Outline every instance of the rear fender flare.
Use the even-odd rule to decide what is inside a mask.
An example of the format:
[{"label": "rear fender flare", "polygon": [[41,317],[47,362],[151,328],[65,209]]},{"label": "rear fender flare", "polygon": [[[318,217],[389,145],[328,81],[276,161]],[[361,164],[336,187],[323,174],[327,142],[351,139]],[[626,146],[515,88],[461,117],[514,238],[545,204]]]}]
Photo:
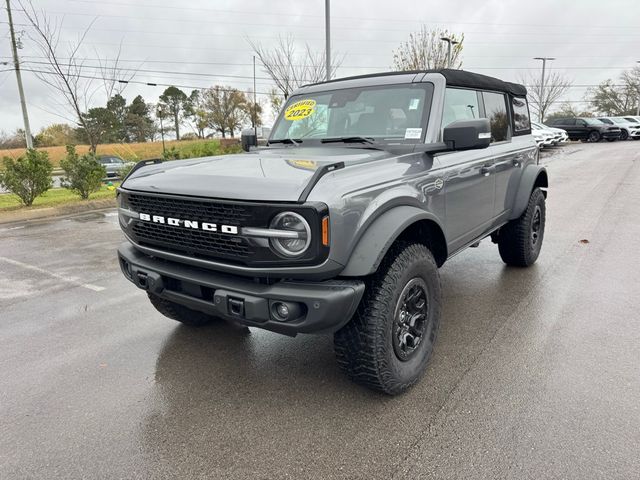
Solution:
[{"label": "rear fender flare", "polygon": [[534,187],[548,188],[548,178],[546,169],[539,165],[528,165],[525,169],[522,175],[518,189],[515,195],[514,205],[509,218],[510,220],[518,218],[522,215],[525,210]]}]

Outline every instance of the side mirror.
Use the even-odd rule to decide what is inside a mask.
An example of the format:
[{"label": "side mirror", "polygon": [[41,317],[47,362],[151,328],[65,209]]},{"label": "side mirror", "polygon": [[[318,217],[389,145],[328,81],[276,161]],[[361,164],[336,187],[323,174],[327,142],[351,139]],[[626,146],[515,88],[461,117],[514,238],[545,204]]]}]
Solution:
[{"label": "side mirror", "polygon": [[450,150],[463,150],[487,148],[491,142],[491,131],[489,119],[484,118],[480,119],[455,121],[444,128],[443,135],[443,141]]},{"label": "side mirror", "polygon": [[248,152],[252,146],[254,147],[258,145],[257,139],[254,128],[250,128],[242,130],[241,135],[241,146],[244,151]]}]

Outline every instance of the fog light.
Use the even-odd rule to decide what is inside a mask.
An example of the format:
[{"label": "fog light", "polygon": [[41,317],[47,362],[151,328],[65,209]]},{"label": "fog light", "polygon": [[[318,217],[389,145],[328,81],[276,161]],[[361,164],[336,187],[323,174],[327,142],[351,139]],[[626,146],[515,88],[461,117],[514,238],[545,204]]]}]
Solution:
[{"label": "fog light", "polygon": [[305,305],[295,302],[279,301],[278,300],[270,302],[270,308],[271,316],[274,320],[284,322],[297,320],[304,315],[306,311]]},{"label": "fog light", "polygon": [[289,308],[286,304],[278,302],[277,304],[276,302],[276,311],[278,315],[279,316],[285,320],[288,318],[289,314]]}]

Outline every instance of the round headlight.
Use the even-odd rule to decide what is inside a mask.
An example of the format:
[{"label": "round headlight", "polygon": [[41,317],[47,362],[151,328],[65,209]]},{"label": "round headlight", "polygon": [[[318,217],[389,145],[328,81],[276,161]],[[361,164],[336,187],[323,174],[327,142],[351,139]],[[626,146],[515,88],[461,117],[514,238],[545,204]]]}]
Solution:
[{"label": "round headlight", "polygon": [[274,237],[270,239],[270,243],[273,249],[280,254],[287,257],[296,257],[302,255],[308,248],[311,242],[311,230],[307,221],[299,214],[292,212],[282,212],[273,219],[270,225],[270,229],[275,230],[282,231],[282,236]]}]

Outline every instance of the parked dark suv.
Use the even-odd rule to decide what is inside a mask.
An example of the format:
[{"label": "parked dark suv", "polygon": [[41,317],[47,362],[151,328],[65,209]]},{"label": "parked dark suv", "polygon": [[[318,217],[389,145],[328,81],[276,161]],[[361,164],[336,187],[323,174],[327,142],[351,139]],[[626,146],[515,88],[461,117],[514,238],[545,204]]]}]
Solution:
[{"label": "parked dark suv", "polygon": [[593,142],[599,142],[602,138],[610,141],[614,141],[620,138],[621,134],[620,128],[606,124],[598,119],[586,117],[571,117],[569,118],[559,118],[546,123],[550,126],[563,129],[567,132],[571,140],[579,140]]}]

